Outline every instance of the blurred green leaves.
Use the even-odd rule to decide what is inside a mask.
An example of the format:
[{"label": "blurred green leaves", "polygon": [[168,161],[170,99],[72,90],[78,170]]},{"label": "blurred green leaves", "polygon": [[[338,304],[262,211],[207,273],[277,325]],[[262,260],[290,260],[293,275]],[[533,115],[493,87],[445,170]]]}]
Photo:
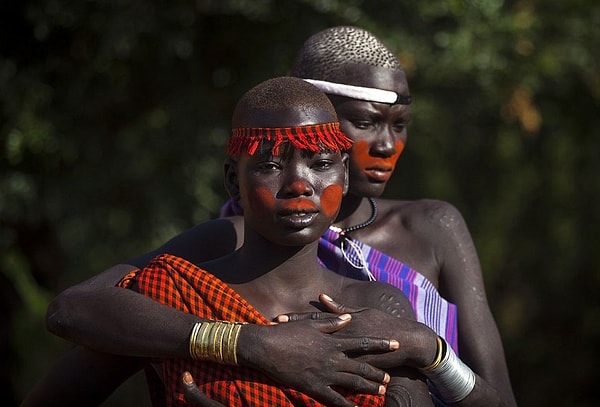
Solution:
[{"label": "blurred green leaves", "polygon": [[[534,2],[489,0],[408,2],[351,0],[209,0],[160,2],[133,0],[66,2],[59,0],[34,0],[0,4],[0,277],[6,326],[15,333],[2,350],[8,354],[20,348],[2,380],[15,401],[64,347],[44,330],[42,309],[51,296],[113,264],[153,248],[196,223],[216,216],[226,196],[222,183],[222,160],[231,112],[240,94],[265,78],[287,74],[296,50],[308,36],[330,25],[357,24],[372,31],[397,52],[406,70],[414,102],[408,144],[386,195],[401,199],[436,198],[450,201],[460,209],[469,225],[481,258],[490,302],[504,338],[508,361],[520,405],[592,406],[597,374],[590,364],[599,357],[600,331],[597,327],[600,259],[597,227],[600,223],[599,100],[600,6],[591,0]],[[27,350],[48,348],[45,358]]]}]

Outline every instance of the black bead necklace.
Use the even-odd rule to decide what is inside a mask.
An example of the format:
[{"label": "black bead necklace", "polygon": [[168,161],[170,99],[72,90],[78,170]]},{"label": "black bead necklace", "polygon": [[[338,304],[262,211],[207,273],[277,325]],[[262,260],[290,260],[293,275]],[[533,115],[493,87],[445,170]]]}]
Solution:
[{"label": "black bead necklace", "polygon": [[370,225],[376,220],[378,213],[378,209],[375,200],[371,197],[367,198],[370,204],[372,209],[372,213],[369,219],[364,222],[341,230],[340,234],[344,234],[364,228]]}]

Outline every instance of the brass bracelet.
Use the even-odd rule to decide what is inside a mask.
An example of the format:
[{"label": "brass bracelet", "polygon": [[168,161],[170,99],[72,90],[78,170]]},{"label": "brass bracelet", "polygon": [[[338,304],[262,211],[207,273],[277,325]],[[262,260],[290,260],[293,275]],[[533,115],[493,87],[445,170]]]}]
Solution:
[{"label": "brass bracelet", "polygon": [[191,332],[189,342],[189,353],[191,358],[197,360],[210,361],[224,364],[237,365],[237,345],[242,325],[247,324],[243,322],[215,321],[213,322],[199,322],[194,325]]},{"label": "brass bracelet", "polygon": [[436,337],[437,345],[436,356],[433,362],[429,365],[423,368],[419,369],[424,372],[426,371],[430,371],[438,367],[441,362],[445,352],[445,343],[439,335],[437,336]]},{"label": "brass bracelet", "polygon": [[198,334],[202,324],[201,322],[194,324],[192,331],[190,335],[189,344],[189,352],[190,356],[194,359],[198,359],[196,352],[197,352],[197,348],[196,346]]}]

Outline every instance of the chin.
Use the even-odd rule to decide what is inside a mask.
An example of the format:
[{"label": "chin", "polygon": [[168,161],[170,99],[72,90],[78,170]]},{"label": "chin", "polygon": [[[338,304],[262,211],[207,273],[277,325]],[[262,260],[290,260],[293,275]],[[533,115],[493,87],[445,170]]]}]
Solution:
[{"label": "chin", "polygon": [[291,231],[277,241],[280,244],[287,246],[302,246],[313,243],[319,239],[325,232],[329,226],[323,228],[307,228]]},{"label": "chin", "polygon": [[354,195],[364,197],[368,197],[377,198],[381,196],[385,190],[387,183],[376,183],[370,182],[360,186],[359,188],[354,188],[349,191]]}]

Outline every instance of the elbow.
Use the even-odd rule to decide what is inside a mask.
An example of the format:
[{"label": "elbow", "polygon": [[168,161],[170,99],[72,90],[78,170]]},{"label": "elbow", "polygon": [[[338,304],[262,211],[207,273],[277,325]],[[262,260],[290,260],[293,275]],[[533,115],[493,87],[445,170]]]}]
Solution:
[{"label": "elbow", "polygon": [[46,328],[50,333],[68,340],[73,327],[72,314],[70,311],[72,308],[72,304],[69,298],[68,290],[55,297],[47,307],[46,317],[45,318]]}]

